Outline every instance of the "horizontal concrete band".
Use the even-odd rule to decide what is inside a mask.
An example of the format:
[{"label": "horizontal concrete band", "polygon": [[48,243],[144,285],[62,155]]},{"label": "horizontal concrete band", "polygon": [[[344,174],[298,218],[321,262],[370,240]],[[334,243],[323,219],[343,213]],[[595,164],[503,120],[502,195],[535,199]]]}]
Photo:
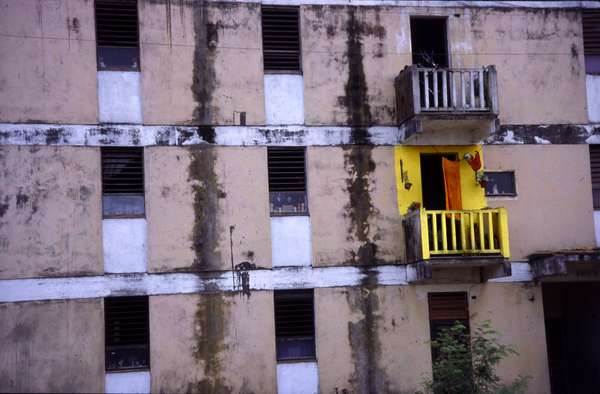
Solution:
[{"label": "horizontal concrete band", "polygon": [[[208,2],[232,2],[255,3],[274,5],[341,5],[364,6],[390,6],[413,7],[450,7],[495,8],[596,8],[600,8],[600,5],[595,1],[492,1],[470,1],[450,0],[444,1],[388,0],[208,0]],[[193,3],[199,0],[184,0],[185,3]]]},{"label": "horizontal concrete band", "polygon": [[[260,269],[245,271],[227,271],[215,273],[116,274],[99,276],[81,277],[46,278],[0,280],[0,302],[14,302],[65,299],[98,298],[111,296],[179,294],[242,291],[276,290],[358,286],[366,284],[373,285],[408,285],[406,267],[402,265],[388,265],[372,267],[289,267],[271,269]],[[494,279],[489,282],[527,282],[532,280],[529,264],[522,262],[512,262],[512,276],[499,279]],[[243,286],[242,274],[248,274],[247,288]]]},{"label": "horizontal concrete band", "polygon": [[[0,123],[0,145],[38,145],[81,146],[181,146],[204,144],[213,144],[227,146],[329,146],[351,144],[356,142],[380,145],[398,145],[404,143],[405,131],[404,127],[380,126],[367,127],[367,138],[356,141],[353,128],[341,126],[311,126],[293,125],[271,126],[166,126],[144,125],[80,125]],[[575,125],[571,124],[557,125],[503,125],[483,143],[490,144],[593,144],[600,143],[600,124]]]}]

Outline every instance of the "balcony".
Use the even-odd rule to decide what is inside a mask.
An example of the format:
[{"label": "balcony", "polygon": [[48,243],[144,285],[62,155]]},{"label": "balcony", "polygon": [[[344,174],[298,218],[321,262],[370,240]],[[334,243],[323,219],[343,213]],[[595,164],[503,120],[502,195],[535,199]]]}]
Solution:
[{"label": "balcony", "polygon": [[460,268],[481,268],[481,276],[487,279],[506,276],[510,276],[510,266],[506,261],[510,256],[507,213],[503,207],[493,209],[469,210],[430,210],[422,209],[408,213],[404,219],[407,260],[410,269],[414,270],[416,281],[431,279],[434,269]]},{"label": "balcony", "polygon": [[497,80],[495,66],[477,68],[445,69],[406,66],[395,79],[397,123],[404,132],[404,143],[419,145],[443,144],[448,145],[473,144],[479,142],[494,132],[497,126],[498,112]]}]

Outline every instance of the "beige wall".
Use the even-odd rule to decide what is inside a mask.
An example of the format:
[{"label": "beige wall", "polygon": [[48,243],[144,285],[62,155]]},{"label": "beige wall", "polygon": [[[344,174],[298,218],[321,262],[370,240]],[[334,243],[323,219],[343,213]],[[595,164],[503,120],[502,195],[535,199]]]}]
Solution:
[{"label": "beige wall", "polygon": [[[302,60],[305,89],[305,116],[307,124],[344,124],[350,121],[361,123],[394,124],[394,78],[404,66],[411,63],[410,15],[447,16],[452,66],[467,67],[493,64],[497,66],[501,122],[510,124],[586,122],[585,78],[579,10],[501,10],[489,8],[363,7],[308,5],[301,7]],[[142,1],[139,5],[143,110],[144,123],[153,124],[236,124],[239,120],[238,112],[247,112],[247,124],[265,124],[260,6],[256,4]],[[1,0],[0,47],[7,59],[0,67],[0,120],[18,122],[97,123],[97,101],[93,1],[25,0],[21,1]]]},{"label": "beige wall", "polygon": [[558,251],[564,249],[589,248],[595,247],[592,200],[588,145],[484,145],[485,169],[490,171],[505,170],[515,170],[517,198],[487,198],[490,207],[507,207],[512,259],[525,259],[530,254],[543,251]]},{"label": "beige wall", "polygon": [[146,199],[148,230],[148,271],[190,270],[231,270],[230,227],[235,226],[232,233],[234,265],[248,260],[262,267],[271,267],[270,229],[268,197],[266,148],[246,148],[229,147],[217,148],[202,145],[188,148],[172,147],[155,147],[145,149]]},{"label": "beige wall", "polygon": [[[395,194],[394,156],[392,147],[309,147],[307,153],[307,170],[309,210],[311,218],[313,265],[318,266],[328,265],[355,264],[392,263],[403,259],[403,243],[401,225]],[[371,251],[376,250],[374,257]]]},{"label": "beige wall", "polygon": [[85,392],[98,393],[104,391],[104,329],[102,301],[98,299],[92,300],[80,300],[10,303],[0,304],[0,392]]},{"label": "beige wall", "polygon": [[273,299],[272,292],[253,292],[250,297],[233,294],[224,294],[156,296],[150,298],[151,335],[152,392],[276,393],[275,345]]},{"label": "beige wall", "polygon": [[0,279],[46,276],[93,275],[103,273],[101,223],[101,183],[100,154],[98,148],[17,146],[1,146],[0,151],[0,245]]},{"label": "beige wall", "polygon": [[8,0],[0,0],[0,50],[3,59],[0,63],[0,122],[32,122],[97,123],[97,97],[94,13],[93,1],[69,0],[24,0],[20,1]]},{"label": "beige wall", "polygon": [[506,381],[514,380],[519,374],[531,376],[527,393],[549,392],[549,384],[541,288],[522,284],[502,284],[464,285],[392,286],[372,288],[348,288],[316,289],[315,294],[317,355],[319,368],[320,390],[324,393],[342,392],[343,388],[351,392],[363,392],[368,391],[409,393],[419,389],[422,378],[431,375],[430,334],[427,293],[432,292],[468,291],[472,331],[476,324],[485,320],[491,320],[492,326],[501,333],[501,342],[515,346],[520,355],[503,360],[498,370],[500,377]]},{"label": "beige wall", "polygon": [[471,28],[464,37],[465,55],[453,57],[455,65],[460,66],[487,65],[492,64],[496,65],[498,76],[500,122],[508,124],[563,123],[587,123],[584,64],[580,12],[573,10],[517,10],[510,12],[504,12],[500,10],[465,10],[462,23],[470,24]]},{"label": "beige wall", "polygon": [[184,1],[155,2],[141,1],[140,6],[140,27],[143,106],[143,119],[146,124],[239,124],[239,117],[234,112],[247,112],[247,124],[264,124],[263,77],[260,8],[257,4],[242,4],[226,3],[201,5],[202,1]]}]

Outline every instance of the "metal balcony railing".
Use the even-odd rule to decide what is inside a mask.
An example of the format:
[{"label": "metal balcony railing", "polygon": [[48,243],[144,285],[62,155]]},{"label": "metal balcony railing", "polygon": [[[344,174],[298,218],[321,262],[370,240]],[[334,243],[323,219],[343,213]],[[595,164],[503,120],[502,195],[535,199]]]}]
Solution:
[{"label": "metal balcony railing", "polygon": [[465,114],[498,115],[496,71],[494,66],[474,68],[426,68],[414,66],[408,66],[400,72],[395,82],[396,86],[398,121],[402,122],[410,117],[420,114]]},{"label": "metal balcony railing", "polygon": [[506,258],[510,257],[507,214],[505,208],[496,208],[494,209],[468,210],[431,210],[421,209],[420,214],[420,220],[422,255],[423,260],[438,256],[465,255],[497,255]]}]

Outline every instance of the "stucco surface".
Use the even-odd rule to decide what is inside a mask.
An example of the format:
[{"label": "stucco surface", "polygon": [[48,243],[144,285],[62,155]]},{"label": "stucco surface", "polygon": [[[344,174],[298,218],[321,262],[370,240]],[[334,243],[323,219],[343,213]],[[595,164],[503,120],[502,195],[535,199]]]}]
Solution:
[{"label": "stucco surface", "polygon": [[511,381],[519,375],[531,376],[527,393],[549,392],[549,386],[542,300],[540,287],[516,284],[393,286],[377,287],[316,289],[315,294],[317,341],[317,354],[319,369],[319,384],[322,392],[340,392],[344,389],[354,392],[364,392],[367,387],[375,388],[377,392],[408,393],[421,389],[420,383],[423,377],[431,376],[430,332],[427,293],[432,292],[446,292],[463,291],[468,292],[472,332],[477,324],[485,320],[491,320],[492,326],[501,333],[500,342],[515,346],[520,355],[510,357],[500,364],[498,372],[503,381]]},{"label": "stucco surface", "polygon": [[101,185],[100,153],[98,148],[68,147],[2,146],[0,150],[0,243],[0,279],[46,276],[89,275],[102,274]]},{"label": "stucco surface", "polygon": [[0,51],[4,60],[0,63],[0,117],[3,121],[21,122],[97,123],[96,45],[95,41],[93,1],[67,0],[22,1],[0,0]]},{"label": "stucco surface", "polygon": [[13,303],[0,304],[0,392],[88,392],[95,393],[104,392],[104,326],[102,302],[100,298],[89,300],[73,300]]},{"label": "stucco surface", "polygon": [[145,158],[146,182],[146,199],[148,230],[148,268],[150,272],[178,270],[231,270],[231,248],[233,248],[234,265],[248,260],[262,267],[271,267],[270,227],[265,148],[218,148],[203,146],[186,148],[159,147],[146,149]]},{"label": "stucco surface", "polygon": [[248,4],[168,1],[164,2],[140,2],[140,27],[143,109],[143,121],[150,124],[234,124],[239,121],[239,112],[246,112],[247,124],[264,124],[264,106],[260,9],[257,4]]},{"label": "stucco surface", "polygon": [[[313,266],[349,264],[372,264],[384,262],[395,262],[403,259],[403,242],[400,217],[397,208],[394,166],[394,153],[392,147],[359,148],[355,150],[349,147],[309,147],[307,153],[307,172],[309,210],[311,214]],[[361,252],[366,249],[365,245],[370,245],[377,252]]]},{"label": "stucco surface", "polygon": [[485,169],[490,171],[511,170],[515,171],[517,198],[487,198],[489,207],[506,207],[508,212],[511,258],[516,259],[525,259],[528,255],[536,252],[595,247],[595,242],[589,157],[588,145],[484,145]]},{"label": "stucco surface", "polygon": [[249,297],[233,294],[189,295],[156,296],[150,298],[152,392],[276,393],[276,367],[272,292],[255,292]]}]

